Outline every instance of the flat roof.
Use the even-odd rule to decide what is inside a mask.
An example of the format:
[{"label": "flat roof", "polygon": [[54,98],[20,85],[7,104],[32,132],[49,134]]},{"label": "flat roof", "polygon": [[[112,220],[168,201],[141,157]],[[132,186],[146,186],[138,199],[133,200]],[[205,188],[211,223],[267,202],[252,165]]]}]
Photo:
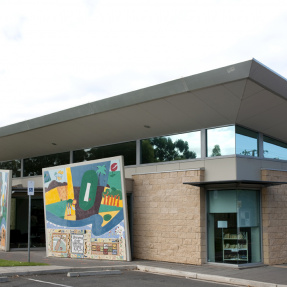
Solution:
[{"label": "flat roof", "polygon": [[211,127],[236,124],[259,131],[277,139],[287,142],[286,124],[287,120],[287,81],[283,78],[257,61],[253,59],[247,61],[172,81],[79,106],[47,115],[0,128],[0,161],[24,158],[116,143],[164,135],[179,133]]}]

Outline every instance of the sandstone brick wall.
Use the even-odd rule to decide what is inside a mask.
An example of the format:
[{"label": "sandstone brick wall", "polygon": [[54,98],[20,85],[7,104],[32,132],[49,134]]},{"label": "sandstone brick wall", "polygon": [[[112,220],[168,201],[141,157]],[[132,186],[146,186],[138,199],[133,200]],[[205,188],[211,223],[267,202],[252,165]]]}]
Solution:
[{"label": "sandstone brick wall", "polygon": [[188,171],[180,171],[133,175],[134,182],[133,197],[134,205],[133,230],[134,258],[193,264],[200,265],[206,261],[206,252],[205,203],[204,192],[199,188],[183,184],[185,182],[196,182],[204,180],[204,170],[190,170]]},{"label": "sandstone brick wall", "polygon": [[[264,264],[278,264],[287,263],[287,185],[280,185],[266,188],[263,188],[262,193],[262,215],[263,237]],[[268,181],[287,182],[287,171],[266,170],[262,170],[262,180]]]}]

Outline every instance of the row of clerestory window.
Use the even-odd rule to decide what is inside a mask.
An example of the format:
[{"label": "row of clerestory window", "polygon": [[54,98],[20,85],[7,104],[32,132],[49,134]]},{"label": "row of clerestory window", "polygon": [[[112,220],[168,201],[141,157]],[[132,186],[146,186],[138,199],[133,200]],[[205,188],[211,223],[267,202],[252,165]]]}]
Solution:
[{"label": "row of clerestory window", "polygon": [[[183,160],[199,159],[203,157],[212,157],[234,155],[238,155],[256,157],[260,156],[259,149],[260,143],[259,133],[240,126],[231,125],[229,126],[219,127],[166,136],[162,136],[140,140],[139,150],[137,150],[137,142],[133,141],[73,151],[73,163],[123,155],[125,166],[136,165],[137,152],[140,154],[140,164],[144,164]],[[61,153],[41,156],[23,159],[23,176],[33,176],[42,174],[42,168],[68,164],[70,163],[70,152]],[[263,135],[263,140],[261,155],[265,158],[287,160],[287,144],[267,136]],[[21,177],[21,160],[12,160],[10,161],[0,162],[0,169],[7,169],[12,170],[13,177]],[[201,135],[204,131],[204,136]],[[201,142],[205,139],[204,143]]]}]

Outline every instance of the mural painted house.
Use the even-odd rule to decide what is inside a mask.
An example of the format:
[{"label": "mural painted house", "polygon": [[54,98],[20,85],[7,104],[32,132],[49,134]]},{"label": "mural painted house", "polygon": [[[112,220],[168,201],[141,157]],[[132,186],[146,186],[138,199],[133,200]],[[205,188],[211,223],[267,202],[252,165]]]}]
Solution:
[{"label": "mural painted house", "polygon": [[[1,169],[12,169],[11,233],[10,246],[16,248],[25,247],[25,223],[21,221],[21,214],[27,212],[24,206],[27,199],[25,193],[28,180],[34,180],[36,188],[32,211],[36,225],[32,223],[33,246],[45,246],[47,235],[56,249],[61,235],[45,234],[42,175],[45,181],[46,201],[50,198],[48,194],[56,187],[58,195],[65,203],[58,200],[55,204],[62,207],[60,217],[73,217],[85,219],[88,213],[76,211],[86,195],[69,196],[63,190],[60,179],[55,186],[50,174],[60,178],[64,175],[57,166],[86,163],[90,161],[123,155],[131,241],[133,258],[193,264],[216,263],[243,265],[287,263],[287,135],[286,130],[287,112],[287,80],[257,61],[255,59],[146,88],[12,125],[0,128],[0,149],[6,153],[0,153]],[[101,196],[92,213],[102,215],[103,220],[110,220],[112,215],[107,216],[101,206],[111,206],[116,209],[121,206],[121,199],[116,186],[107,193],[107,183],[102,185]],[[47,175],[46,168],[53,171]],[[84,235],[80,234],[79,241]]]},{"label": "mural painted house", "polygon": [[7,251],[9,250],[9,246],[10,240],[9,242],[10,228],[10,220],[9,215],[10,211],[11,191],[11,171],[5,170],[0,170],[0,250]]},{"label": "mural painted house", "polygon": [[114,157],[109,159],[100,160],[47,168],[43,169],[43,176],[45,215],[46,250],[48,256],[78,258],[83,258],[117,260],[130,260],[129,240],[125,240],[128,238],[128,225],[126,207],[126,197],[124,185],[122,157]]}]

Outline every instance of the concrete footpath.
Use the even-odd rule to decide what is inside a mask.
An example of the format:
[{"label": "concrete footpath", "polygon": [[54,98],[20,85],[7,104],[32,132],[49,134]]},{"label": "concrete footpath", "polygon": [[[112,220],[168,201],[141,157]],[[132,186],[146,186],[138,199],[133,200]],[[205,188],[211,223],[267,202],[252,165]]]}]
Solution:
[{"label": "concrete footpath", "polygon": [[[58,258],[47,257],[44,249],[30,252],[30,261],[35,262],[48,263],[48,266],[11,267],[0,267],[0,277],[22,275],[61,273],[77,274],[77,276],[90,275],[96,275],[111,274],[115,274],[117,270],[136,270],[174,276],[186,277],[195,279],[242,286],[279,287],[287,286],[287,264],[272,266],[263,266],[252,268],[241,269],[215,265],[208,265],[200,266],[181,264],[153,261],[141,260],[136,260],[128,262],[82,259]],[[28,251],[12,251],[10,252],[0,252],[0,259],[23,261],[21,262],[27,262],[28,258]]]}]

